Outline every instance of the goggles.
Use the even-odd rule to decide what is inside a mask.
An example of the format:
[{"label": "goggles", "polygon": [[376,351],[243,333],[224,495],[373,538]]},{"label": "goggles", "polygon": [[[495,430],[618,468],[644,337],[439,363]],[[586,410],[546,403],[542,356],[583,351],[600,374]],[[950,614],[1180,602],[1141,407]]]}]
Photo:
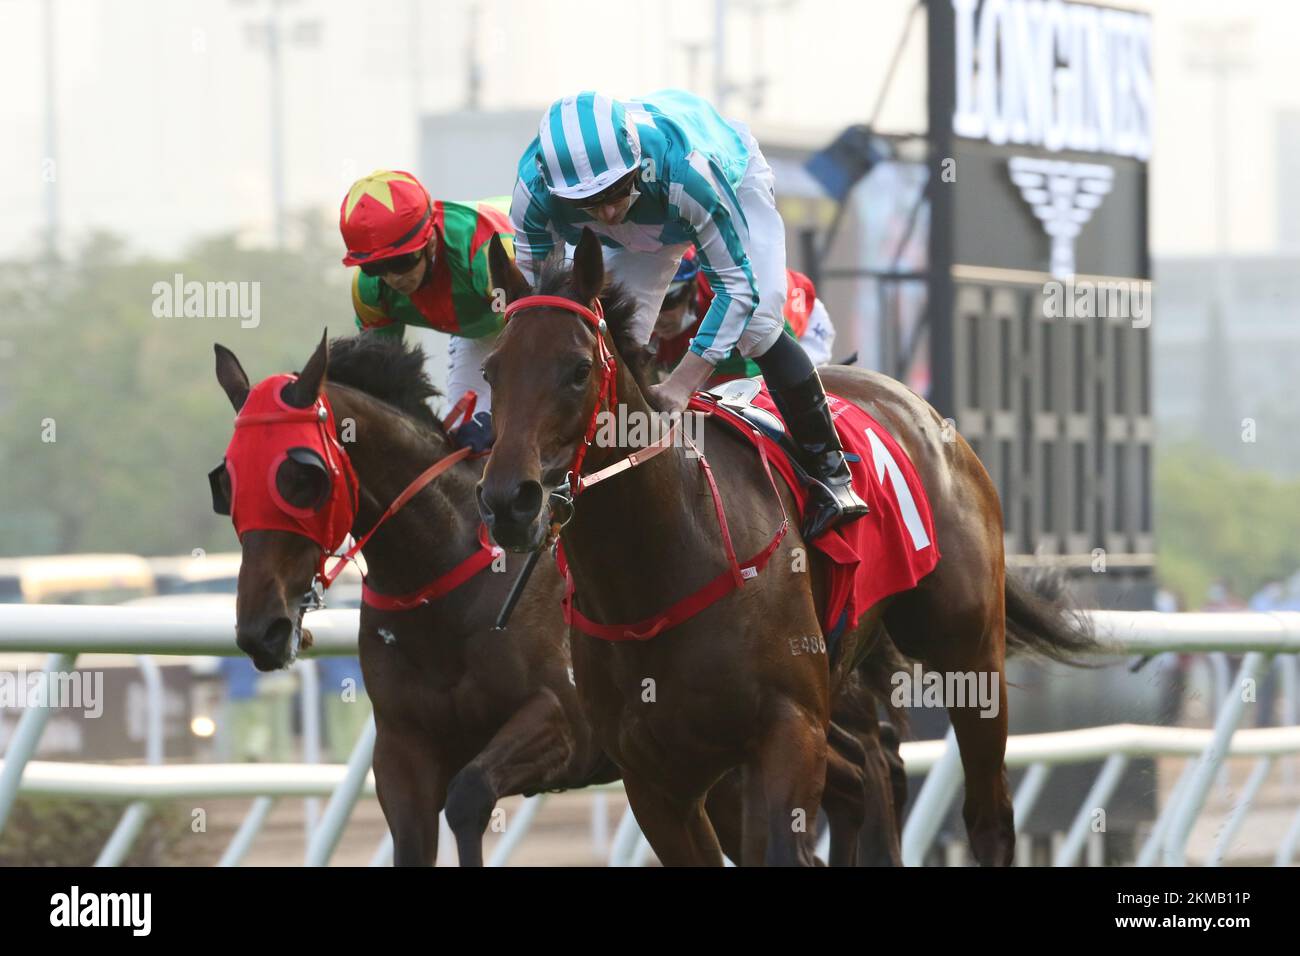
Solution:
[{"label": "goggles", "polygon": [[392,274],[404,274],[417,267],[425,254],[424,250],[419,251],[360,264],[360,269],[366,275],[372,277],[380,277]]},{"label": "goggles", "polygon": [[593,196],[569,201],[577,208],[584,211],[589,211],[603,206],[619,202],[631,196],[640,195],[635,191],[636,176],[634,171],[622,180],[614,184],[607,189]]}]

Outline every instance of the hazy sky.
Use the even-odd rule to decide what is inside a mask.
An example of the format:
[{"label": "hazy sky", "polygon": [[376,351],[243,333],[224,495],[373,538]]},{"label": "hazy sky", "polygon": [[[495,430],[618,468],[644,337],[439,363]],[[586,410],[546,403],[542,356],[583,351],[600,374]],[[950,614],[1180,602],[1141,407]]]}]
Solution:
[{"label": "hazy sky", "polygon": [[[284,22],[315,21],[319,40],[284,53],[287,192],[291,206],[336,207],[348,182],[373,168],[415,166],[417,113],[464,107],[471,8],[478,7],[482,108],[541,107],[555,97],[585,87],[629,96],[672,84],[713,96],[713,4],[704,0],[579,0],[561,3],[515,0],[356,3],[343,0],[294,0],[283,5]],[[270,10],[270,0],[54,0],[56,16],[57,179],[65,232],[73,240],[93,228],[111,228],[142,248],[161,252],[204,233],[235,229],[255,241],[267,237],[270,221],[268,62],[246,28]],[[1268,252],[1276,245],[1276,117],[1281,109],[1300,110],[1295,45],[1300,36],[1300,3],[1284,0],[1152,0],[1134,5],[1153,12],[1156,97],[1152,192],[1153,247],[1157,255],[1209,252],[1213,246],[1213,177],[1212,80],[1188,67],[1190,23],[1243,21],[1249,34],[1242,50],[1250,65],[1230,84],[1230,246],[1236,252]],[[869,113],[910,0],[769,0],[757,37],[742,0],[733,0],[727,23],[729,78],[744,83],[760,62],[769,82],[763,108],[755,113],[744,93],[730,99],[726,112],[783,139],[802,132],[815,144]],[[0,146],[0,256],[32,246],[43,224],[44,110],[43,0],[0,0],[0,89],[5,90]],[[918,20],[909,53],[881,124],[895,130],[923,125],[923,20]],[[703,50],[691,70],[691,43]]]}]

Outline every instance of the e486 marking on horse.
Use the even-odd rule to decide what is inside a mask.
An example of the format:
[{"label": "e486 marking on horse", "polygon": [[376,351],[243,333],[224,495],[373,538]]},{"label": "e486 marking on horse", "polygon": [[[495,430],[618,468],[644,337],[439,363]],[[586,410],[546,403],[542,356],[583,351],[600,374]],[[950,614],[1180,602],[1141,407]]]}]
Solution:
[{"label": "e486 marking on horse", "polygon": [[789,638],[790,651],[792,656],[799,656],[803,654],[826,654],[826,647],[824,639],[821,635],[806,636]]}]

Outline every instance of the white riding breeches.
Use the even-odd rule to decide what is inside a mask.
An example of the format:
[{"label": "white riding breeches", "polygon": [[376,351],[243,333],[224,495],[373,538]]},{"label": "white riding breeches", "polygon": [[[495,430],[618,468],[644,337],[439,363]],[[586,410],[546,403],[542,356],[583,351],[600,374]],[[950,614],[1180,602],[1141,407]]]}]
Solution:
[{"label": "white riding breeches", "polygon": [[496,333],[472,339],[453,335],[449,337],[449,363],[448,390],[445,415],[467,391],[472,390],[477,394],[475,412],[491,410],[491,391],[483,376],[481,366],[496,345]]}]

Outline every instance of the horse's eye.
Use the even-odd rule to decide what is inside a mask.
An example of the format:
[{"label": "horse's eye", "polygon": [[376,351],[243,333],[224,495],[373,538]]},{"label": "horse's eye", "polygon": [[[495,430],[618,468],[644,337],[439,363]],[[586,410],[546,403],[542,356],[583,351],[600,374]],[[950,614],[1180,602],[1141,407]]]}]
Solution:
[{"label": "horse's eye", "polygon": [[572,380],[573,384],[578,385],[584,385],[588,380],[592,370],[592,363],[588,361],[583,361],[574,369]]}]

